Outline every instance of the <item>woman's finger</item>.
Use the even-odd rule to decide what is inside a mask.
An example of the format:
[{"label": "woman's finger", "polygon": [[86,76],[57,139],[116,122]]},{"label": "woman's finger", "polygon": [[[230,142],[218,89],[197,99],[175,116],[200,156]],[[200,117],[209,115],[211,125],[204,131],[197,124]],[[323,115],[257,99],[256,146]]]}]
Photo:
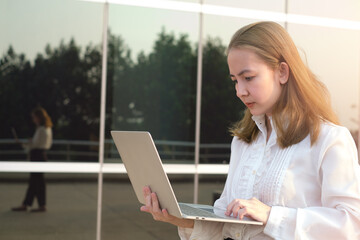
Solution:
[{"label": "woman's finger", "polygon": [[235,204],[232,209],[231,212],[233,214],[233,218],[234,216],[236,218],[238,215],[239,210],[241,210],[241,206],[239,204]]},{"label": "woman's finger", "polygon": [[234,217],[237,217],[238,215],[239,208],[240,209],[244,207],[243,202],[239,200],[241,199],[237,199],[235,200],[231,203],[228,205],[227,209],[227,213],[226,215],[230,216],[232,213]]},{"label": "woman's finger", "polygon": [[238,216],[241,221],[245,215],[246,216],[248,214],[248,210],[247,207],[243,207],[243,209],[242,207],[238,213]]},{"label": "woman's finger", "polygon": [[141,206],[140,210],[143,212],[147,212],[150,213],[150,212],[147,206]]},{"label": "woman's finger", "polygon": [[146,198],[151,192],[149,187],[148,186],[144,186],[143,189],[143,194],[145,200]]},{"label": "woman's finger", "polygon": [[158,199],[156,193],[151,193],[152,209],[153,212],[161,212],[160,209]]},{"label": "woman's finger", "polygon": [[162,209],[162,212],[165,218],[169,218],[170,216],[167,210],[168,209]]},{"label": "woman's finger", "polygon": [[152,210],[152,206],[151,193],[148,188],[146,189],[145,190],[145,202],[146,206],[151,213]]},{"label": "woman's finger", "polygon": [[232,210],[234,206],[236,203],[236,202],[234,199],[227,207],[225,214],[225,215],[230,216],[232,212]]}]

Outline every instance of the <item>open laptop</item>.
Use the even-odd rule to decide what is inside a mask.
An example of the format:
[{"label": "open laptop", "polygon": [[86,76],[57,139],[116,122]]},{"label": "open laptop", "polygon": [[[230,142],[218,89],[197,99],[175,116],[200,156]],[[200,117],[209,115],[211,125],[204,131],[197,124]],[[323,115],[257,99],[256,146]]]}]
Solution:
[{"label": "open laptop", "polygon": [[261,225],[263,223],[245,217],[241,220],[237,218],[231,217],[225,215],[225,209],[218,209],[208,205],[191,204],[183,203],[178,203],[175,195],[168,178],[165,172],[159,155],[152,138],[149,132],[123,131],[110,131],[119,153],[127,171],[130,180],[139,202],[145,205],[145,200],[143,196],[143,186],[149,186],[157,195],[162,209],[166,208],[170,214],[180,218],[224,222]]}]

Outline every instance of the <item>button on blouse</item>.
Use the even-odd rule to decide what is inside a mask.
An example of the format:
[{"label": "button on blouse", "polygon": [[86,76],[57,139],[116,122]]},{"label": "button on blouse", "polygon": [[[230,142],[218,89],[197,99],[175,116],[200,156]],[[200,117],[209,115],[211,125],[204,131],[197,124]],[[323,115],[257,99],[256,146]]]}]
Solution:
[{"label": "button on blouse", "polygon": [[225,210],[229,203],[236,199],[248,199],[255,197],[264,203],[272,207],[266,226],[196,221],[193,229],[179,228],[180,239],[222,239],[226,238],[255,240],[260,239],[304,239],[308,240],[327,239],[360,239],[360,170],[358,162],[356,146],[350,133],[346,128],[328,123],[323,123],[318,140],[312,146],[309,135],[299,143],[283,149],[276,143],[277,135],[271,117],[270,122],[273,128],[270,138],[266,141],[267,135],[264,116],[254,116],[253,119],[260,131],[256,140],[248,144],[234,137],[231,146],[231,155],[228,176],[222,195],[215,203],[215,207]]}]

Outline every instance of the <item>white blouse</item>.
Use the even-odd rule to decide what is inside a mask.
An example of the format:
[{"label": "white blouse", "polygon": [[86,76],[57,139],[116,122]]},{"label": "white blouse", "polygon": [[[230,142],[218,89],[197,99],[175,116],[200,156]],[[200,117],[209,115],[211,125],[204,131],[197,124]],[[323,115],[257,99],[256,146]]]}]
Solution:
[{"label": "white blouse", "polygon": [[43,149],[45,150],[50,149],[50,148],[52,144],[52,129],[49,127],[40,126],[38,127],[37,127],[33,137],[28,143],[23,143],[22,145],[26,150],[37,149]]},{"label": "white blouse", "polygon": [[229,203],[235,199],[248,199],[255,197],[264,203],[272,207],[266,226],[261,226],[200,221],[196,221],[193,229],[179,228],[180,238],[184,240],[219,239],[229,238],[247,240],[280,239],[289,240],[293,239],[306,240],[324,239],[329,240],[360,239],[360,171],[357,154],[357,150],[351,135],[346,128],[328,123],[323,123],[319,137],[316,143],[312,147],[309,135],[299,143],[283,149],[278,146],[276,133],[271,117],[270,121],[273,128],[270,138],[266,143],[267,133],[264,116],[252,116],[260,131],[256,140],[252,143],[248,144],[234,137],[231,146],[231,156],[229,170],[225,187],[221,196],[215,203],[215,207],[225,210]]}]

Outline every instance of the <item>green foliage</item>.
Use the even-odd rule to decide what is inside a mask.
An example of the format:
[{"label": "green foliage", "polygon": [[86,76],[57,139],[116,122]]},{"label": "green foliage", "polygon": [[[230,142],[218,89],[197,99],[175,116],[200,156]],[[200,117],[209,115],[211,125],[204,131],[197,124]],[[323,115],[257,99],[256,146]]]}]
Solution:
[{"label": "green foliage", "polygon": [[1,129],[2,137],[11,137],[10,127],[14,125],[22,137],[31,136],[33,132],[33,127],[30,121],[30,113],[32,109],[38,105],[43,106],[49,113],[55,122],[54,134],[56,138],[73,139],[89,139],[90,134],[97,134],[98,130],[99,114],[99,96],[101,69],[101,56],[99,47],[88,46],[85,50],[84,54],[81,54],[81,49],[77,47],[75,41],[71,40],[68,44],[61,42],[58,48],[53,49],[49,46],[46,46],[44,55],[38,54],[34,61],[33,66],[30,63],[23,55],[16,54],[10,46],[8,53],[2,58],[0,63],[1,75],[0,84],[2,91],[0,95],[1,99],[0,116],[2,124]]},{"label": "green foliage", "polygon": [[203,50],[203,67],[202,96],[201,141],[207,143],[215,143],[230,142],[230,136],[228,131],[229,126],[240,119],[240,115],[245,106],[243,104],[236,96],[235,88],[229,76],[229,71],[227,66],[226,53],[225,55],[226,47],[221,42],[220,38],[208,38]]},{"label": "green foliage", "polygon": [[[159,35],[154,45],[153,51],[147,56],[143,53],[138,56],[137,63],[133,66],[131,74],[124,74],[122,79],[119,80],[114,88],[114,104],[117,113],[114,117],[113,128],[120,129],[140,129],[150,131],[156,139],[187,140],[193,139],[194,129],[194,118],[196,71],[196,57],[186,36],[182,35],[177,40],[173,34],[167,34],[163,30]],[[118,79],[118,75],[114,75],[114,82]]]},{"label": "green foliage", "polygon": [[[106,132],[109,139],[109,129],[128,130],[146,130],[151,132],[155,139],[194,141],[195,123],[197,49],[193,47],[187,35],[176,36],[163,30],[159,34],[149,55],[141,52],[134,62],[131,57],[131,51],[120,36],[115,36],[109,32],[107,72]],[[73,39],[67,43],[62,42],[56,47],[46,46],[43,54],[39,53],[32,64],[23,54],[17,54],[11,46],[0,60],[0,104],[1,138],[11,137],[10,127],[14,126],[22,137],[31,136],[33,129],[29,116],[31,109],[38,105],[45,107],[55,122],[54,133],[55,138],[90,140],[97,138],[99,122],[101,73],[101,47],[90,45],[82,50]],[[239,119],[243,106],[235,96],[234,87],[228,77],[225,49],[220,40],[208,38],[204,47],[201,137],[202,142],[229,142],[230,138],[227,129],[230,123]]]}]

